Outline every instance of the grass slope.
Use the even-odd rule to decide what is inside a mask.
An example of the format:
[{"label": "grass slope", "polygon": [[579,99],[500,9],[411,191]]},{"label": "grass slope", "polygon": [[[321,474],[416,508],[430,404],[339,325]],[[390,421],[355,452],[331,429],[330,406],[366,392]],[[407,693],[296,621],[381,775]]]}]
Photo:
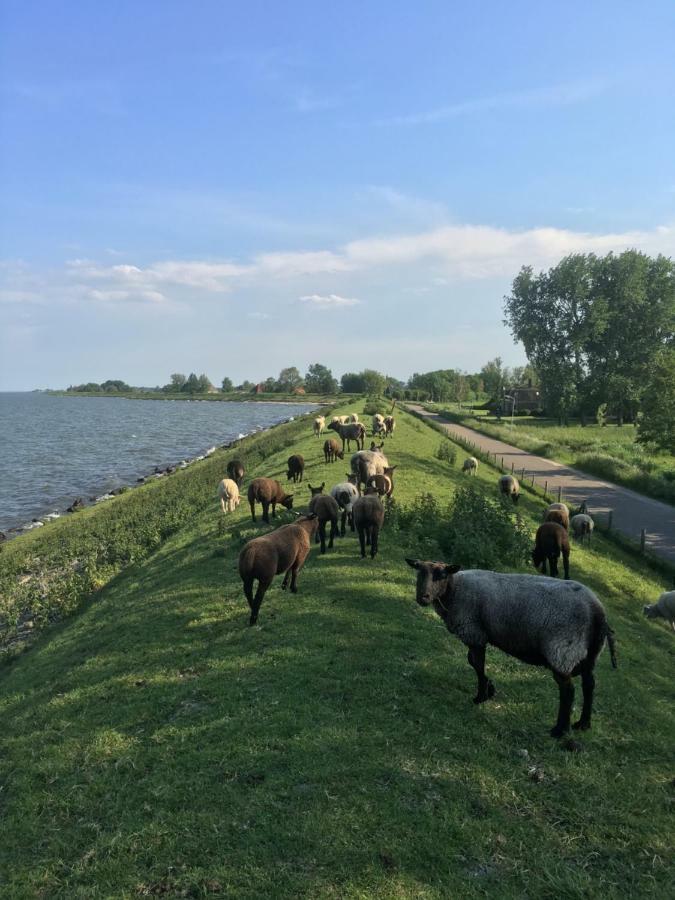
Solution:
[{"label": "grass slope", "polygon": [[[664,588],[659,579],[600,538],[592,551],[574,548],[571,574],[594,588],[605,603],[619,640],[620,668],[612,672],[606,653],[598,661],[595,723],[580,754],[569,754],[546,734],[555,717],[557,694],[551,675],[490,650],[487,664],[498,689],[495,702],[473,707],[474,678],[462,646],[432,613],[414,605],[414,575],[404,562],[406,536],[383,531],[379,558],[360,561],[355,537],[349,534],[322,558],[313,549],[295,596],[281,593],[277,579],[262,607],[259,626],[251,629],[235,565],[241,543],[264,528],[251,524],[243,503],[222,528],[215,498],[195,511],[194,521],[143,562],[126,569],[75,617],[52,628],[0,675],[2,855],[1,896],[91,898],[149,896],[358,898],[667,896],[673,884],[669,864],[673,799],[672,634],[641,616],[641,606]],[[428,489],[448,498],[460,480],[461,452],[454,470],[433,456],[442,438],[430,428],[401,412],[396,437],[386,448],[397,469],[396,497],[406,503]],[[347,465],[324,466],[318,441],[307,434],[295,447],[308,459],[305,482],[296,492],[306,503],[307,483],[341,481]],[[283,477],[288,451],[281,451],[250,473]],[[477,480],[494,493],[495,473],[483,465]],[[523,512],[534,520],[539,511],[534,499],[523,497]]]}]

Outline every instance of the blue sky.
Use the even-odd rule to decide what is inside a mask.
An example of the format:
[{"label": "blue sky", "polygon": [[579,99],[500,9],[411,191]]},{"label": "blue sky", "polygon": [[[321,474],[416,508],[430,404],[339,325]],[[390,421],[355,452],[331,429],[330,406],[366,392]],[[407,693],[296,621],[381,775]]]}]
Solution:
[{"label": "blue sky", "polygon": [[569,252],[618,250],[630,246],[671,255],[675,249],[675,4],[598,2],[365,3],[83,2],[68,4],[4,0],[0,25],[0,389],[25,389],[120,377],[137,384],[163,384],[173,371],[205,371],[214,381],[264,378],[285,366],[324,362],[337,373],[373,366],[404,378],[413,372],[448,366],[473,371],[495,354],[516,365],[525,359],[502,324],[502,298],[521,264],[547,267]]}]

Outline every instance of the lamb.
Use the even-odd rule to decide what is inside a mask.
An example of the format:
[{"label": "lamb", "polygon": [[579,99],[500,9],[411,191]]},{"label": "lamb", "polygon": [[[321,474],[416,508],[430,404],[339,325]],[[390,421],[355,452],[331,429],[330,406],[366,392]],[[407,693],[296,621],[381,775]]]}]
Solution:
[{"label": "lamb", "polygon": [[[282,526],[268,534],[253,539],[246,544],[239,555],[239,573],[243,583],[244,592],[251,611],[249,622],[251,626],[256,623],[260,607],[266,592],[272,582],[275,575],[285,573],[281,590],[286,590],[290,576],[290,591],[297,594],[297,577],[310,551],[311,542],[315,537],[319,522],[314,515],[300,517],[295,523]],[[253,596],[253,582],[258,580],[258,588]]]},{"label": "lamb", "polygon": [[376,436],[379,434],[386,435],[386,427],[385,423],[384,418],[381,414],[377,413],[372,417],[372,436]]},{"label": "lamb", "polygon": [[342,424],[332,421],[328,427],[338,433],[342,440],[342,450],[345,451],[345,441],[347,444],[347,451],[351,449],[350,445],[352,440],[356,441],[357,448],[362,450],[364,445],[366,429],[361,423]]},{"label": "lamb", "polygon": [[574,536],[578,538],[583,544],[585,539],[588,544],[591,545],[591,539],[594,528],[594,522],[590,515],[586,513],[579,513],[571,518],[570,523]]},{"label": "lamb", "polygon": [[335,485],[331,490],[331,495],[336,501],[341,512],[341,526],[340,530],[341,536],[345,537],[345,522],[349,521],[351,530],[354,531],[353,512],[353,503],[359,496],[358,486],[355,484],[356,476],[352,475],[348,475],[348,480]]},{"label": "lamb", "polygon": [[384,416],[385,436],[389,436],[393,437],[396,425],[396,421],[394,415]]},{"label": "lamb", "polygon": [[359,476],[359,483],[368,484],[368,481],[373,475],[384,474],[385,469],[389,466],[388,458],[382,453],[378,451],[366,451],[362,450],[352,455],[350,462],[352,473]]},{"label": "lamb", "polygon": [[462,470],[469,473],[471,475],[476,475],[478,468],[478,460],[474,457],[469,457],[464,460]]},{"label": "lamb", "polygon": [[294,483],[302,482],[305,464],[304,457],[299,454],[294,454],[289,457],[287,462],[288,464],[287,477],[288,481],[292,479]]},{"label": "lamb", "polygon": [[245,474],[245,470],[243,464],[239,459],[228,461],[226,469],[229,478],[230,478],[236,482],[238,487],[241,488]]},{"label": "lamb", "polygon": [[326,522],[331,521],[331,529],[328,547],[332,549],[337,532],[337,524],[339,512],[339,506],[334,496],[322,494],[326,483],[324,481],[319,488],[314,488],[309,484],[311,495],[309,506],[309,512],[315,514],[318,519],[318,531],[316,540],[320,542],[322,555],[326,552]]},{"label": "lamb", "polygon": [[397,466],[392,467],[385,467],[383,474],[377,474],[370,477],[365,488],[373,488],[380,497],[385,495],[390,498],[393,495],[394,485],[393,473]]},{"label": "lamb", "polygon": [[544,666],[550,670],[559,687],[559,705],[557,721],[550,733],[559,738],[569,730],[574,694],[573,677],[582,675],[583,706],[580,718],[572,727],[584,730],[590,728],[595,681],[592,669],[607,639],[612,663],[616,669],[615,642],[603,606],[590,589],[575,581],[558,581],[541,575],[505,574],[482,570],[459,571],[460,566],[437,562],[407,559],[408,564],[417,570],[416,600],[420,606],[432,605],[450,632],[456,634],[469,649],[468,660],[476,672],[479,687],[473,703],[480,704],[495,696],[495,685],[485,676],[485,648],[489,644],[526,663]]},{"label": "lamb", "polygon": [[499,487],[502,494],[506,497],[510,496],[514,504],[518,502],[520,493],[520,486],[518,480],[512,475],[502,475],[499,480]]},{"label": "lamb", "polygon": [[570,547],[568,533],[562,525],[554,521],[547,521],[537,529],[535,540],[535,546],[533,550],[532,557],[535,568],[546,575],[546,564],[548,560],[550,575],[557,578],[558,574],[558,559],[562,553],[565,580],[569,580],[569,565]]},{"label": "lamb", "polygon": [[671,627],[675,630],[675,590],[662,593],[655,604],[647,605],[643,606],[643,612],[646,617],[651,618],[661,617],[670,622]]},{"label": "lamb", "polygon": [[223,513],[234,511],[240,502],[240,497],[238,485],[233,479],[225,478],[218,484],[217,492],[220,502],[221,508]]},{"label": "lamb", "polygon": [[352,507],[354,524],[358,533],[362,559],[366,557],[366,546],[370,544],[370,555],[372,560],[378,552],[379,533],[384,521],[384,508],[378,496],[374,492],[358,497]]},{"label": "lamb", "polygon": [[250,505],[253,522],[256,522],[255,509],[255,501],[260,502],[263,510],[262,517],[264,522],[269,523],[269,507],[272,506],[272,516],[276,518],[276,504],[279,503],[287,509],[291,509],[293,505],[293,494],[287,495],[279,482],[273,479],[260,476],[252,481],[248,489],[248,500]]},{"label": "lamb", "polygon": [[344,459],[344,451],[340,449],[338,442],[334,439],[328,439],[324,441],[323,450],[326,463],[334,462],[338,459]]},{"label": "lamb", "polygon": [[555,522],[561,525],[567,531],[569,531],[569,508],[563,503],[552,503],[546,508],[544,515],[544,522]]},{"label": "lamb", "polygon": [[316,436],[320,436],[326,428],[325,416],[319,416],[314,419],[313,426],[313,434]]}]

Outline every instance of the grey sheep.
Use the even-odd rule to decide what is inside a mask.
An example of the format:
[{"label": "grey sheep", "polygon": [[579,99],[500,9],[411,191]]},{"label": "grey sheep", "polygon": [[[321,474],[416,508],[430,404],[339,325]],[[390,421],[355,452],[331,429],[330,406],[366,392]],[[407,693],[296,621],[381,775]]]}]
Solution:
[{"label": "grey sheep", "polygon": [[309,506],[309,512],[316,515],[318,519],[318,529],[316,540],[320,542],[322,555],[326,552],[326,523],[331,521],[331,528],[328,547],[332,549],[337,532],[337,526],[339,511],[339,507],[335,497],[328,495],[323,495],[324,481],[319,488],[314,488],[308,483],[311,494]]},{"label": "grey sheep", "polygon": [[574,536],[579,539],[582,543],[587,542],[590,546],[592,534],[594,529],[594,522],[591,516],[586,513],[580,513],[570,518],[570,523]]},{"label": "grey sheep", "polygon": [[352,455],[350,462],[352,473],[358,476],[359,480],[359,484],[363,483],[365,487],[372,476],[384,474],[385,469],[389,467],[389,462],[386,456],[378,450],[370,451],[361,450]]},{"label": "grey sheep", "polygon": [[367,494],[358,498],[353,504],[353,519],[355,527],[358,533],[361,553],[361,559],[366,557],[366,546],[370,544],[370,555],[372,560],[377,553],[379,546],[379,534],[384,521],[384,508],[377,494]]},{"label": "grey sheep", "polygon": [[344,538],[346,529],[344,524],[348,521],[352,532],[354,531],[353,514],[353,503],[358,498],[359,494],[358,488],[355,482],[357,477],[353,475],[347,475],[347,481],[335,485],[331,490],[331,495],[336,501],[341,512],[341,526],[340,533]]},{"label": "grey sheep", "polygon": [[473,475],[477,474],[478,466],[479,465],[478,460],[474,457],[468,457],[464,462],[462,468],[463,471]]},{"label": "grey sheep", "polygon": [[511,497],[514,504],[518,502],[520,493],[520,486],[518,480],[512,475],[507,475],[500,476],[499,483],[499,489],[504,496]]},{"label": "grey sheep", "polygon": [[646,617],[651,618],[661,617],[670,623],[671,627],[675,630],[675,590],[662,593],[655,604],[647,605],[643,606],[643,612]]},{"label": "grey sheep", "polygon": [[477,674],[478,687],[474,703],[481,704],[495,695],[495,686],[485,675],[485,654],[488,643],[527,663],[543,666],[550,670],[559,687],[559,706],[557,720],[550,733],[555,738],[568,732],[574,697],[573,677],[582,675],[583,706],[580,718],[572,727],[584,730],[590,728],[595,681],[593,671],[598,656],[607,640],[613,666],[616,667],[614,638],[601,603],[591,590],[575,581],[561,581],[538,575],[505,574],[482,570],[459,571],[460,566],[437,562],[407,559],[408,564],[417,570],[416,601],[422,606],[432,605],[450,632],[456,635],[469,648],[468,661]]}]

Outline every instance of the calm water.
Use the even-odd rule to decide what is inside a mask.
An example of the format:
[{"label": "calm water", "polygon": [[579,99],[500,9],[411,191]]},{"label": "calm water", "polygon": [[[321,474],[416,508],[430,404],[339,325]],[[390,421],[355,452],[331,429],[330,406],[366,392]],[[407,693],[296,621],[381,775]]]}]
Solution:
[{"label": "calm water", "polygon": [[107,398],[56,397],[38,393],[0,393],[0,457],[3,463],[0,481],[0,531],[6,531],[52,512],[62,512],[77,496],[87,500],[123,485],[134,484],[139,476],[150,474],[156,466],[164,467],[202,454],[210,447],[224,444],[240,436],[311,410],[312,404],[242,403],[156,400],[148,401]]}]

